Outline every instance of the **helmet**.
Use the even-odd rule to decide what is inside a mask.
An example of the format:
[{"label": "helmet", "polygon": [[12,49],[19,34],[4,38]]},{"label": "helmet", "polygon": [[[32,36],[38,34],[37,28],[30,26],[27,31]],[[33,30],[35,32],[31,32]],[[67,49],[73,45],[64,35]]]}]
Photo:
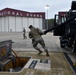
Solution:
[{"label": "helmet", "polygon": [[32,28],[34,26],[30,25],[29,28]]}]

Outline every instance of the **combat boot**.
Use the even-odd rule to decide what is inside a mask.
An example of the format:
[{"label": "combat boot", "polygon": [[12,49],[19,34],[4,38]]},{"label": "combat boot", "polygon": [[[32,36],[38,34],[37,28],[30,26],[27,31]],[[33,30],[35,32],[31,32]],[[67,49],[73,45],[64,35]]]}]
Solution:
[{"label": "combat boot", "polygon": [[46,56],[50,56],[47,50],[46,52]]},{"label": "combat boot", "polygon": [[39,56],[42,52],[40,49],[38,54]]},{"label": "combat boot", "polygon": [[45,55],[49,57],[51,55],[47,54]]}]

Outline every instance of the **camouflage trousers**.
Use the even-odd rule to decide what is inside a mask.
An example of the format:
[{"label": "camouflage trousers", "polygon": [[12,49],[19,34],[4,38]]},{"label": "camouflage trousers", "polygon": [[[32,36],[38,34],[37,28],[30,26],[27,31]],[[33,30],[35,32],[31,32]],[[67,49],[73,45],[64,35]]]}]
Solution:
[{"label": "camouflage trousers", "polygon": [[36,50],[41,51],[37,46],[39,44],[43,47],[46,52],[48,51],[47,47],[45,45],[44,41],[42,37],[41,37],[39,38],[38,38],[33,41],[33,46]]},{"label": "camouflage trousers", "polygon": [[23,35],[23,39],[27,38],[24,32]]}]

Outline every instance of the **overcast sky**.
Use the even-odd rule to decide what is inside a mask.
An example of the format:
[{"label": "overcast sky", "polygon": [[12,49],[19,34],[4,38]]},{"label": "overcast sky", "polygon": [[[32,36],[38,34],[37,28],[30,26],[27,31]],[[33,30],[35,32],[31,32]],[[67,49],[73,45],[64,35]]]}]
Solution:
[{"label": "overcast sky", "polygon": [[[58,13],[58,11],[68,11],[70,9],[72,0],[0,0],[0,10],[6,8],[6,7],[11,8],[17,9],[25,11],[34,12],[46,12],[45,5],[49,5],[48,14],[48,18],[51,19],[49,18],[54,18],[54,15]],[[75,1],[76,0],[74,0],[74,1]]]}]

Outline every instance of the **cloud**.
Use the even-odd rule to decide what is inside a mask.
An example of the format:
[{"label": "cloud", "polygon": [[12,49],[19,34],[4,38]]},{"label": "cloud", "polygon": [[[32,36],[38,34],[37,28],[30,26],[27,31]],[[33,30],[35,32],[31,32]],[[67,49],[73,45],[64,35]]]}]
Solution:
[{"label": "cloud", "polygon": [[11,8],[17,9],[25,11],[30,11],[28,12],[32,11],[36,12],[37,11],[41,12],[39,11],[44,12],[46,12],[45,7],[44,9],[45,5],[49,5],[49,10],[48,8],[49,13],[48,11],[49,17],[49,18],[53,17],[55,14],[56,13],[59,11],[68,11],[70,9],[72,0],[1,0],[0,3],[0,9],[2,9],[6,7]]}]

